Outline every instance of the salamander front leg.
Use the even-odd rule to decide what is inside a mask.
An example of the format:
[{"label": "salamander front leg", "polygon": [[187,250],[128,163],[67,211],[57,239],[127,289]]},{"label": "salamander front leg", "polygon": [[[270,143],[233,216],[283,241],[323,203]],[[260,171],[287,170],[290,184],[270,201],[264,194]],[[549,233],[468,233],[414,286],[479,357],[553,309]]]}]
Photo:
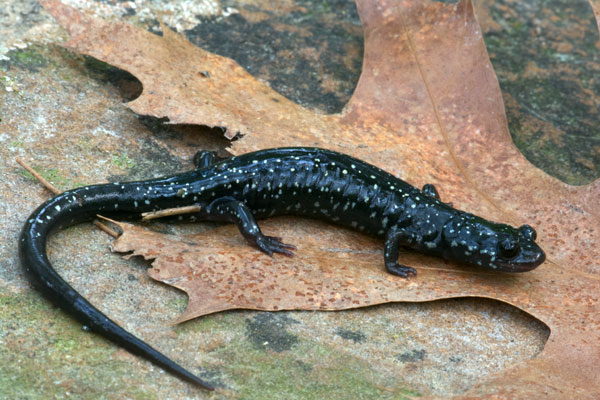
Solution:
[{"label": "salamander front leg", "polygon": [[207,207],[206,212],[211,220],[220,221],[226,221],[236,223],[240,231],[247,241],[254,245],[267,254],[279,253],[289,256],[294,256],[292,250],[297,249],[293,245],[282,243],[281,238],[264,235],[261,231],[253,216],[251,211],[243,202],[229,198],[222,198],[214,201]]},{"label": "salamander front leg", "polygon": [[417,273],[415,269],[398,263],[399,250],[400,246],[410,246],[414,239],[412,235],[405,230],[400,228],[391,228],[386,235],[384,250],[384,260],[387,271],[392,274],[405,278],[411,275],[416,275]]},{"label": "salamander front leg", "polygon": [[215,152],[211,151],[198,151],[193,158],[193,162],[196,169],[201,169],[209,167],[216,162],[221,160],[221,158],[217,156]]}]

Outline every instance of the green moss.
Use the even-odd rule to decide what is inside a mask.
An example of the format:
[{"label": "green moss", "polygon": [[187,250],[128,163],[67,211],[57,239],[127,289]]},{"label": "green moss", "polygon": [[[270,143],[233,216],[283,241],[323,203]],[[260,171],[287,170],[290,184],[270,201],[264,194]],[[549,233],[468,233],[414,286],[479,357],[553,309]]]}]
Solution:
[{"label": "green moss", "polygon": [[15,82],[9,76],[5,75],[1,77],[0,78],[0,87],[8,88],[8,87],[12,88],[13,92],[15,89]]},{"label": "green moss", "polygon": [[[35,171],[41,175],[45,179],[51,183],[55,186],[60,190],[66,190],[80,185],[78,183],[63,176],[62,176],[57,168],[53,168],[34,167]],[[34,176],[24,169],[20,169],[19,173],[28,180],[35,182],[37,182],[37,180]]]},{"label": "green moss", "polygon": [[8,59],[0,62],[0,64],[5,70],[11,67],[28,70],[32,72],[37,72],[41,69],[45,68],[49,63],[46,47],[39,45],[32,45],[24,49],[11,50],[6,54]]},{"label": "green moss", "polygon": [[124,170],[134,168],[136,165],[135,161],[129,157],[126,153],[121,153],[123,154],[116,154],[112,156],[112,161],[111,159],[112,164],[117,166],[121,169]]},{"label": "green moss", "polygon": [[[357,399],[400,399],[418,396],[418,392],[406,387],[400,382],[382,382],[377,370],[372,368],[368,363],[349,354],[302,337],[288,350],[279,352],[271,349],[267,346],[255,346],[248,330],[248,321],[258,321],[256,316],[248,318],[248,312],[229,312],[206,317],[182,326],[180,331],[197,330],[217,336],[229,337],[227,342],[213,350],[211,356],[220,360],[219,372],[210,378],[210,382],[217,385],[224,385],[233,390],[238,398],[249,400],[271,398],[302,399],[346,399],[350,397]],[[295,324],[284,325],[277,328],[273,325],[273,329],[280,329],[292,335]],[[293,316],[286,315],[293,321]]]},{"label": "green moss", "polygon": [[12,54],[12,58],[17,62],[21,63],[25,65],[40,64],[44,64],[45,60],[37,50],[36,48],[28,48],[16,51]]},{"label": "green moss", "polygon": [[35,399],[64,398],[68,392],[73,398],[88,399],[108,398],[113,393],[119,393],[120,398],[155,398],[152,393],[147,393],[128,383],[127,377],[135,378],[131,372],[129,363],[112,359],[115,348],[104,340],[95,335],[84,332],[81,326],[60,310],[51,306],[35,293],[15,294],[0,292],[0,339],[3,349],[0,353],[0,398],[20,398]]},{"label": "green moss", "polygon": [[178,296],[177,298],[170,300],[167,304],[168,307],[175,310],[179,312],[183,312],[184,311],[187,304],[187,297],[185,296]]},{"label": "green moss", "polygon": [[61,175],[61,174],[57,168],[52,167],[44,170],[40,171],[40,174],[47,180],[53,184],[61,188],[65,189],[73,186],[72,181]]},{"label": "green moss", "polygon": [[236,389],[242,399],[254,399],[274,398],[284,395],[288,399],[347,399],[350,394],[356,399],[367,398],[387,399],[396,398],[403,398],[405,393],[417,393],[402,387],[383,391],[380,384],[375,383],[369,366],[336,349],[331,349],[309,341],[305,341],[298,344],[292,351],[279,353],[271,351],[262,351],[245,343],[229,344],[224,356],[232,361],[224,364],[236,381]]},{"label": "green moss", "polygon": [[36,178],[30,173],[24,169],[19,169],[18,172],[20,174],[25,178],[30,181],[37,182]]}]

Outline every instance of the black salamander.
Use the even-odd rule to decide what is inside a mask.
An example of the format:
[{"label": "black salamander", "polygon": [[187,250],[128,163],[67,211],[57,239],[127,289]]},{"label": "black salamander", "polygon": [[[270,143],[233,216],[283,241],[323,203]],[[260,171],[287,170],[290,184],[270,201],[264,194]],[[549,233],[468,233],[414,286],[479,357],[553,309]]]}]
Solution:
[{"label": "black salamander", "polygon": [[326,220],[384,238],[384,265],[390,273],[403,277],[417,274],[413,268],[398,263],[399,248],[403,248],[486,269],[507,272],[522,272],[534,269],[545,260],[545,254],[535,242],[537,232],[527,224],[517,228],[493,222],[456,209],[441,201],[435,186],[428,184],[420,190],[376,167],[344,154],[317,148],[280,148],[254,152],[218,162],[212,152],[199,152],[195,158],[196,169],[187,173],[144,181],[95,185],[69,190],[45,202],[31,216],[22,229],[19,249],[21,262],[34,286],[47,295],[49,299],[74,315],[92,330],[108,338],[131,352],[142,356],[179,377],[211,389],[210,385],[123,329],[90,304],[55,272],[46,255],[46,239],[53,229],[92,219],[98,214],[119,218],[140,218],[143,212],[198,204],[202,210],[197,216],[203,220],[234,222],[247,241],[269,255],[276,253],[291,255],[294,247],[262,233],[254,219],[286,214],[312,217]]}]

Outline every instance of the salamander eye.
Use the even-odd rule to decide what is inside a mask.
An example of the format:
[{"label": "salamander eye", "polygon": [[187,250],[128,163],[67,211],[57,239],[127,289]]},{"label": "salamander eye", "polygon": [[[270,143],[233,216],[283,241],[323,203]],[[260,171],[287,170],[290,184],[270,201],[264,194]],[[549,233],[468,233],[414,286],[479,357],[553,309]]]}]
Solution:
[{"label": "salamander eye", "polygon": [[522,225],[519,229],[519,233],[524,236],[534,241],[538,238],[536,232],[531,226],[527,225]]},{"label": "salamander eye", "polygon": [[517,253],[519,249],[519,245],[517,240],[513,239],[514,238],[507,237],[500,242],[500,252],[501,256],[506,258],[510,258],[514,257]]}]

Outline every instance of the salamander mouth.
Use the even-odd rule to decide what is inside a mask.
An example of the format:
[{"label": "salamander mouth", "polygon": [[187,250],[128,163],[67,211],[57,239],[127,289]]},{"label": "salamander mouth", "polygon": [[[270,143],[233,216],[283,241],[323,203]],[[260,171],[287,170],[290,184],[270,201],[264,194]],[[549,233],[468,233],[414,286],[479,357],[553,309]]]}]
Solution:
[{"label": "salamander mouth", "polygon": [[525,272],[530,271],[536,268],[546,260],[545,252],[540,248],[522,252],[514,258],[509,260],[503,259],[498,259],[495,263],[500,271],[513,272]]}]

